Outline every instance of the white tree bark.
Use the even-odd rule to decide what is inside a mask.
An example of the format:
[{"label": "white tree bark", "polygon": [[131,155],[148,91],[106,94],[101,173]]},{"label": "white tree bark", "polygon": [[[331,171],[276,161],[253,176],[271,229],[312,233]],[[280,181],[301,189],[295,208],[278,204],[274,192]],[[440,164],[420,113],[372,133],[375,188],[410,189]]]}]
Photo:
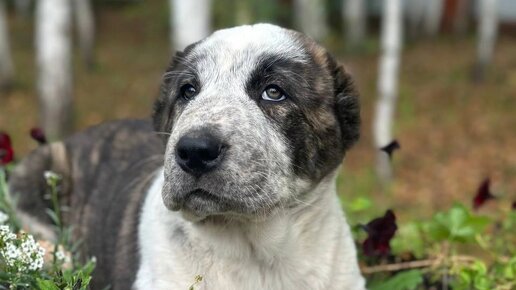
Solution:
[{"label": "white tree bark", "polygon": [[429,36],[435,36],[439,32],[443,11],[443,0],[425,0],[426,8],[426,12],[424,16],[423,27],[425,34]]},{"label": "white tree bark", "polygon": [[172,47],[176,50],[182,50],[187,46],[202,39],[210,34],[212,30],[211,4],[212,0],[170,0],[171,30],[171,37]]},{"label": "white tree bark", "polygon": [[416,37],[420,34],[423,22],[424,18],[425,20],[427,1],[429,0],[407,0],[403,1],[405,9],[407,22],[407,34],[412,38]]},{"label": "white tree bark", "polygon": [[299,29],[316,40],[321,41],[325,38],[328,32],[327,21],[326,16],[325,1],[321,0],[295,0],[294,3],[295,21]]},{"label": "white tree bark", "polygon": [[[381,57],[379,65],[378,97],[373,125],[373,131],[375,146],[378,149],[390,143],[393,139],[392,135],[393,123],[398,92],[398,86],[400,55],[402,43],[402,13],[401,0],[385,0],[383,9],[381,38]],[[378,150],[377,161],[377,173],[380,179],[384,182],[390,181],[392,175],[390,161],[388,155],[383,152]]]},{"label": "white tree bark", "polygon": [[94,63],[95,32],[95,27],[94,16],[91,3],[91,0],[73,0],[73,4],[76,28],[78,36],[80,50],[82,55],[83,60],[90,69]]},{"label": "white tree bark", "polygon": [[363,0],[344,0],[342,12],[345,26],[346,39],[350,47],[356,48],[363,44],[366,33],[366,2]]},{"label": "white tree bark", "polygon": [[37,0],[36,23],[36,53],[38,72],[38,91],[40,103],[40,111],[41,124],[48,138],[52,140],[61,138],[67,134],[71,128],[72,114],[72,81],[71,58],[71,0]]},{"label": "white tree bark", "polygon": [[498,23],[498,12],[497,10],[498,0],[479,0],[479,6],[478,36],[477,57],[477,62],[474,74],[474,78],[476,81],[480,81],[484,80],[486,68],[491,61],[497,37]]},{"label": "white tree bark", "polygon": [[14,67],[11,54],[9,43],[9,36],[7,24],[7,16],[5,4],[5,0],[0,0],[0,90],[6,90],[10,88],[12,84],[14,77]]}]

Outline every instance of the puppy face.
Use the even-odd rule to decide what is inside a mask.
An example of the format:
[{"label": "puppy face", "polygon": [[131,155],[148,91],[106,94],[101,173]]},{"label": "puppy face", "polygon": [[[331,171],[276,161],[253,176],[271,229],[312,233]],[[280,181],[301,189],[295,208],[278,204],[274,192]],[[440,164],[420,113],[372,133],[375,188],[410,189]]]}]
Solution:
[{"label": "puppy face", "polygon": [[196,220],[215,215],[231,216],[251,219],[263,217],[303,199],[305,194],[339,165],[346,150],[359,138],[359,108],[358,97],[347,74],[324,49],[302,34],[271,25],[260,24],[221,30],[178,53],[165,73],[160,96],[155,105],[154,120],[155,129],[163,135],[166,142],[164,200],[165,205],[172,210],[181,210],[185,217]]}]

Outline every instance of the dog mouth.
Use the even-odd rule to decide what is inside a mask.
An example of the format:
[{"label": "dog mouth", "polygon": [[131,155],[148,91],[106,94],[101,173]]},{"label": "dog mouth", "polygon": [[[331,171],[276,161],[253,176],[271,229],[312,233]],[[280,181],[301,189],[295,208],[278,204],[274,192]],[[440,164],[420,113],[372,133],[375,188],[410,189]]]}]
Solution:
[{"label": "dog mouth", "polygon": [[191,199],[200,199],[204,200],[208,202],[218,203],[221,202],[222,198],[206,190],[202,189],[197,189],[190,191],[186,196],[186,200]]},{"label": "dog mouth", "polygon": [[[277,202],[265,192],[257,190],[250,190],[256,187],[235,184],[230,180],[202,178],[198,180],[187,179],[178,181],[175,175],[174,180],[166,181],[162,190],[162,197],[165,206],[168,210],[178,212],[184,217],[190,217],[186,219],[196,220],[210,216],[221,216],[235,218],[254,218],[257,216],[265,216],[279,205]],[[259,180],[253,184],[263,184],[259,182],[264,180]]]},{"label": "dog mouth", "polygon": [[177,210],[188,212],[196,215],[217,214],[225,212],[232,209],[232,202],[218,195],[206,190],[198,188],[190,191],[184,195],[178,200],[176,200]]}]

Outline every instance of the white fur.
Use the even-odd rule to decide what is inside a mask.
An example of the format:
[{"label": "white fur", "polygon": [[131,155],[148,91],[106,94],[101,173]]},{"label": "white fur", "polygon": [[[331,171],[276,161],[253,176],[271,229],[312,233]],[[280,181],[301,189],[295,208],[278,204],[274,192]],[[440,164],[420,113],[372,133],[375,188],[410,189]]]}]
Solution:
[{"label": "white fur", "polygon": [[[364,289],[364,281],[359,270],[353,240],[336,195],[335,180],[338,169],[317,184],[300,178],[292,172],[288,143],[279,131],[276,124],[266,117],[246,92],[245,83],[263,55],[282,55],[298,62],[307,61],[307,55],[301,43],[286,30],[270,25],[261,24],[219,31],[204,40],[182,61],[190,66],[189,58],[196,58],[196,68],[201,86],[199,93],[175,117],[168,141],[164,167],[158,173],[146,197],[139,224],[140,266],[134,287],[140,290],[189,289],[198,274],[204,278],[194,289],[235,290]],[[193,130],[207,126],[214,127],[222,139],[230,145],[224,161],[216,171],[194,178],[183,171],[174,160],[174,150],[179,139]],[[239,202],[232,211],[221,212],[209,207],[191,213],[175,201],[196,188],[202,188],[226,199]]]},{"label": "white fur", "polygon": [[[236,199],[245,206],[240,207],[240,213],[255,211],[265,213],[279,203],[288,203],[292,195],[307,190],[297,186],[294,174],[290,172],[291,162],[288,152],[288,143],[278,129],[276,124],[270,121],[252,98],[246,91],[246,83],[262,58],[267,55],[283,56],[297,62],[306,62],[308,57],[303,47],[288,30],[268,24],[260,24],[251,26],[242,26],[218,31],[198,44],[190,53],[179,61],[194,69],[198,75],[200,85],[198,94],[189,102],[181,112],[175,115],[165,154],[165,187],[164,194],[165,204],[170,208],[174,208],[177,204],[174,199],[197,188],[215,192],[228,199]],[[178,140],[186,134],[200,128],[216,127],[218,136],[230,146],[224,162],[217,171],[203,176],[198,180],[182,170],[175,160],[174,152]],[[193,213],[183,209],[182,213],[192,219],[205,217],[204,213]]]},{"label": "white fur", "polygon": [[[141,290],[186,289],[193,284],[197,274],[204,278],[194,289],[216,289],[239,290],[278,289],[285,290],[312,289],[364,289],[364,281],[357,266],[356,253],[350,232],[337,199],[335,185],[335,173],[314,189],[313,200],[276,214],[265,221],[227,226],[213,225],[201,225],[183,220],[178,212],[169,211],[162,203],[161,190],[164,181],[163,171],[159,171],[146,199],[139,228],[139,239],[141,254],[141,264],[134,287]],[[174,229],[180,225],[185,233],[184,237],[174,237]]]}]

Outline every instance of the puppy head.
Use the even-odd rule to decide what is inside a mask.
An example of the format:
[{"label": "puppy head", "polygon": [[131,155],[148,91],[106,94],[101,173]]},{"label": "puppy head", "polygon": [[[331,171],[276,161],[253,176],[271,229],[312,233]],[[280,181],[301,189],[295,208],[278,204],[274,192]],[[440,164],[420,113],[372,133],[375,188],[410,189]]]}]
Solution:
[{"label": "puppy head", "polygon": [[198,220],[215,215],[234,216],[253,219],[266,216],[299,200],[325,177],[338,167],[347,149],[358,139],[360,118],[358,96],[349,76],[326,50],[307,37],[297,32],[266,24],[259,24],[222,30],[176,54],[164,76],[160,96],[155,105],[154,118],[155,129],[162,134],[166,143],[165,170],[165,182],[163,190],[163,201],[170,210],[181,210],[185,217]]}]

